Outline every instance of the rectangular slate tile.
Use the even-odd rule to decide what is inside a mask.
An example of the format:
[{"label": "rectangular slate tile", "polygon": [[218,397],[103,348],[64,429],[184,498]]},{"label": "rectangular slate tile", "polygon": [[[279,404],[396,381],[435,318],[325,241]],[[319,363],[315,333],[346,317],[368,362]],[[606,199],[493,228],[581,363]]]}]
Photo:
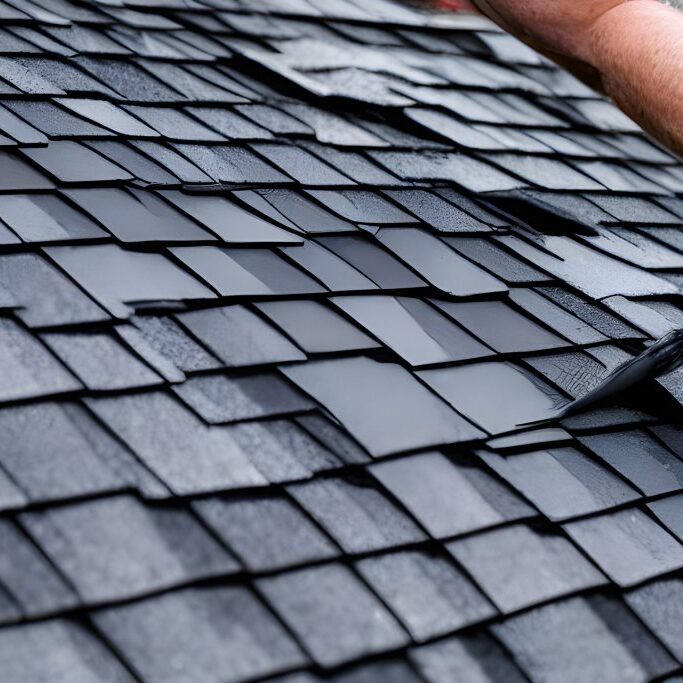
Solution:
[{"label": "rectangular slate tile", "polygon": [[664,527],[680,540],[683,540],[683,494],[677,494],[656,500],[648,504],[648,509],[654,514]]},{"label": "rectangular slate tile", "polygon": [[36,254],[8,254],[0,256],[0,285],[9,292],[21,306],[15,314],[27,325],[33,327],[100,322],[108,321],[111,317],[71,281],[45,259]]},{"label": "rectangular slate tile", "polygon": [[406,289],[426,287],[427,283],[410,270],[397,259],[374,243],[361,237],[341,236],[318,237],[318,242],[361,272],[382,289]]},{"label": "rectangular slate tile", "polygon": [[365,190],[349,190],[345,191],[321,190],[309,190],[306,194],[312,197],[323,206],[344,219],[355,223],[382,224],[408,224],[417,222],[416,218],[385,199],[378,193]]},{"label": "rectangular slate tile", "polygon": [[212,424],[217,424],[304,412],[313,408],[314,404],[280,376],[272,373],[257,373],[232,377],[222,375],[211,375],[194,377],[174,387],[175,393],[204,420]]},{"label": "rectangular slate tile", "polygon": [[223,139],[236,140],[272,140],[274,136],[262,126],[229,109],[208,107],[188,107],[187,111],[194,117],[205,125],[220,134]]},{"label": "rectangular slate tile", "polygon": [[466,296],[502,293],[509,291],[506,285],[454,251],[444,248],[444,243],[437,238],[417,228],[391,228],[380,230],[377,235],[378,240],[439,290],[454,296]]},{"label": "rectangular slate tile", "polygon": [[256,304],[257,309],[275,324],[307,354],[365,350],[381,347],[378,343],[353,324],[338,314],[332,309],[314,301],[296,300],[298,301],[281,301]]},{"label": "rectangular slate tile", "polygon": [[82,387],[81,383],[34,337],[15,322],[7,318],[0,318],[0,401],[4,402],[76,391]]},{"label": "rectangular slate tile", "polygon": [[70,609],[75,607],[78,603],[75,593],[49,563],[43,554],[15,524],[6,518],[0,522],[0,581],[2,585],[18,603],[24,616],[35,617]]},{"label": "rectangular slate tile", "polygon": [[[125,110],[108,101],[96,99],[58,98],[55,101],[72,112],[99,125],[103,126],[116,133],[135,138],[154,138],[159,137],[159,133]],[[126,63],[122,62],[122,68],[126,69]]]},{"label": "rectangular slate tile", "polygon": [[304,360],[306,356],[285,337],[261,318],[243,306],[236,305],[218,308],[199,310],[178,315],[177,320],[212,353],[228,367],[239,367]]},{"label": "rectangular slate tile", "polygon": [[579,437],[579,441],[641,491],[648,496],[677,491],[683,489],[683,462],[646,432],[641,430],[634,430]]},{"label": "rectangular slate tile", "polygon": [[168,185],[174,185],[180,182],[179,178],[169,172],[160,164],[145,156],[131,145],[122,142],[110,140],[96,140],[85,143],[92,149],[125,169],[133,176],[144,183]]},{"label": "rectangular slate tile", "polygon": [[230,436],[219,428],[207,426],[170,396],[161,392],[156,392],[110,398],[88,399],[87,404],[99,418],[129,446],[134,453],[178,495],[243,487],[261,486],[266,483],[262,475],[254,468],[241,449]]},{"label": "rectangular slate tile", "polygon": [[590,599],[577,598],[541,607],[512,618],[492,628],[495,634],[513,655],[520,666],[532,680],[555,681],[559,683],[569,683],[577,680],[600,681],[607,683],[637,683],[667,672],[674,666],[671,657],[647,630],[635,618],[622,603],[615,599],[598,596]]},{"label": "rectangular slate tile", "polygon": [[492,354],[491,350],[466,332],[462,328],[451,323],[434,308],[423,300],[405,297],[373,296],[349,296],[345,297],[333,297],[332,302],[361,325],[413,366],[428,365],[484,357]]},{"label": "rectangular slate tile", "polygon": [[407,450],[480,438],[482,433],[449,408],[399,365],[378,363],[363,357],[357,358],[322,361],[284,368],[283,372],[294,382],[326,407],[373,456],[377,457]]},{"label": "rectangular slate tile", "polygon": [[452,542],[447,545],[449,551],[477,582],[497,607],[505,614],[543,602],[605,584],[607,579],[565,538],[559,535],[539,532],[525,525],[516,525],[487,532]]},{"label": "rectangular slate tile", "polygon": [[43,335],[41,339],[87,388],[94,391],[107,391],[159,385],[163,382],[162,378],[128,351],[110,335],[103,333],[84,334],[70,333],[52,333]]},{"label": "rectangular slate tile", "polygon": [[302,185],[315,186],[336,186],[355,185],[355,182],[326,163],[303,149],[293,145],[267,144],[253,144],[249,146],[262,157]]},{"label": "rectangular slate tile", "polygon": [[156,142],[146,140],[132,140],[128,143],[143,154],[157,162],[183,182],[188,183],[213,183],[214,179],[189,160],[174,150]]},{"label": "rectangular slate tile", "polygon": [[189,116],[180,110],[166,107],[159,107],[124,105],[125,111],[143,122],[154,131],[161,135],[166,140],[173,140],[197,142],[225,142],[225,137],[209,129],[194,118]]},{"label": "rectangular slate tile", "polygon": [[377,289],[377,285],[358,270],[328,249],[326,249],[311,239],[306,239],[303,244],[291,247],[283,247],[279,250],[288,258],[315,278],[331,291],[338,293],[349,291],[364,291]]},{"label": "rectangular slate tile", "polygon": [[515,353],[533,351],[548,350],[567,346],[567,343],[551,332],[505,303],[498,301],[467,302],[459,303],[434,300],[436,306],[475,336],[499,353]]},{"label": "rectangular slate tile", "polygon": [[418,542],[425,539],[425,535],[406,514],[398,508],[370,482],[331,478],[289,486],[288,491],[296,500],[327,532],[347,553],[364,553]]},{"label": "rectangular slate tile", "polygon": [[194,222],[175,210],[153,193],[135,189],[95,188],[67,190],[63,193],[76,205],[95,219],[120,241],[134,243],[157,242],[185,242],[196,241],[209,242],[215,239],[211,234],[202,229]]},{"label": "rectangular slate tile", "polygon": [[680,636],[680,622],[683,617],[682,609],[683,605],[683,584],[679,577],[669,579],[657,580],[627,593],[625,598],[628,605],[679,661],[683,656],[683,642]]},{"label": "rectangular slate tile", "polygon": [[377,464],[370,467],[371,474],[398,500],[402,503],[432,537],[441,538],[467,533],[534,515],[534,510],[513,492],[482,469],[460,460],[454,462],[437,452],[430,452]]},{"label": "rectangular slate tile", "polygon": [[325,291],[323,287],[303,272],[283,259],[278,253],[265,249],[224,249],[216,247],[176,247],[171,249],[172,253],[213,287],[223,296],[306,294],[319,293]]},{"label": "rectangular slate tile", "polygon": [[55,619],[47,621],[4,628],[0,632],[0,658],[3,662],[3,673],[12,681],[49,679],[56,680],[68,680],[74,683],[133,683],[134,679],[119,660],[92,632],[76,622],[65,619]]},{"label": "rectangular slate tile", "polygon": [[132,176],[124,169],[108,160],[89,148],[74,141],[66,140],[62,141],[52,141],[48,146],[23,149],[22,153],[54,179],[61,183],[102,183],[133,180]]},{"label": "rectangular slate tile", "polygon": [[575,448],[571,447],[554,448],[518,453],[506,457],[487,451],[477,452],[486,464],[527,498],[544,514],[552,520],[561,520],[606,510],[639,499],[639,493],[608,469],[603,467]]},{"label": "rectangular slate tile", "polygon": [[340,553],[336,547],[300,509],[284,497],[271,495],[271,496],[230,499],[216,497],[194,502],[193,508],[235,554],[251,572],[263,572],[335,558]]},{"label": "rectangular slate tile", "polygon": [[138,676],[151,683],[182,683],[189,680],[201,680],[207,683],[237,683],[246,679],[265,676],[306,664],[307,660],[285,630],[248,589],[241,587],[215,587],[180,591],[121,606],[105,609],[93,614],[94,621],[122,655]]},{"label": "rectangular slate tile", "polygon": [[526,679],[509,656],[497,642],[485,633],[480,632],[475,635],[460,635],[411,649],[409,653],[410,659],[428,683],[449,683],[455,680],[469,680],[487,683],[499,680],[511,683],[522,683]]},{"label": "rectangular slate tile", "polygon": [[214,369],[221,367],[221,363],[186,332],[182,328],[179,324],[170,317],[154,316],[133,316],[132,322],[145,340],[152,348],[176,367],[182,372],[189,372]]},{"label": "rectangular slate tile", "polygon": [[14,100],[3,102],[3,105],[30,125],[51,138],[112,137],[116,134],[85,120],[50,102],[44,101],[33,101]]},{"label": "rectangular slate tile", "polygon": [[175,191],[161,191],[160,194],[188,216],[201,224],[226,243],[267,244],[300,244],[301,238],[276,226],[223,197],[190,195]]},{"label": "rectangular slate tile", "polygon": [[193,517],[189,510],[178,508],[156,508],[142,504],[133,496],[116,496],[23,514],[20,518],[21,522],[50,559],[70,581],[86,603],[125,599],[196,580],[235,572],[239,566]]},{"label": "rectangular slate tile", "polygon": [[44,251],[89,293],[115,316],[125,318],[131,313],[128,304],[149,301],[175,301],[189,299],[211,299],[215,297],[213,293],[162,255],[127,251],[115,245],[99,245],[84,247],[50,247]]},{"label": "rectangular slate tile", "polygon": [[522,423],[547,417],[562,400],[561,396],[539,380],[515,365],[499,362],[484,362],[455,367],[419,371],[419,376],[424,381],[445,400],[457,410],[493,435],[513,430]]},{"label": "rectangular slate tile", "polygon": [[343,566],[334,564],[321,567],[298,570],[258,581],[257,586],[277,612],[302,643],[316,663],[324,667],[336,666],[364,656],[398,648],[407,643],[408,637],[392,616],[351,571]]},{"label": "rectangular slate tile", "polygon": [[593,518],[565,524],[564,528],[570,536],[584,551],[614,582],[623,587],[633,585],[662,574],[678,569],[683,566],[683,546],[651,518],[639,509],[631,508]]},{"label": "rectangular slate tile", "polygon": [[369,558],[356,562],[356,567],[361,575],[386,603],[416,641],[422,642],[489,618],[495,614],[494,608],[465,575],[457,569],[453,563],[441,555],[415,551],[401,551]]}]

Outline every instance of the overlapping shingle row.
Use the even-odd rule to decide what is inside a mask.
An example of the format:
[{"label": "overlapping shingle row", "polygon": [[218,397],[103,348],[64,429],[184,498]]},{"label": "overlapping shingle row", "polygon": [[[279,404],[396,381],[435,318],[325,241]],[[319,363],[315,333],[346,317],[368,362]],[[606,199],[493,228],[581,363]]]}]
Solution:
[{"label": "overlapping shingle row", "polygon": [[683,168],[608,102],[477,16],[426,16],[384,0],[2,0],[0,8],[0,675],[6,681],[210,683],[268,680],[295,683],[590,681],[627,683],[662,678],[683,670],[683,439],[679,371],[605,405],[540,429],[518,429],[595,387],[608,373],[681,323]]}]

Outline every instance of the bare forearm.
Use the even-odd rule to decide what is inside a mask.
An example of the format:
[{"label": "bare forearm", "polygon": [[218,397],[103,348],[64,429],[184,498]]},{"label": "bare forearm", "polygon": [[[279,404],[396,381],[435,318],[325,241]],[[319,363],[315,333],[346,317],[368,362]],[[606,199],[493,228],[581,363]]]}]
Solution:
[{"label": "bare forearm", "polygon": [[663,143],[683,155],[683,12],[651,0],[631,0],[615,7],[603,15],[590,30],[589,41],[590,48],[588,59],[600,75],[604,89],[624,111]]}]

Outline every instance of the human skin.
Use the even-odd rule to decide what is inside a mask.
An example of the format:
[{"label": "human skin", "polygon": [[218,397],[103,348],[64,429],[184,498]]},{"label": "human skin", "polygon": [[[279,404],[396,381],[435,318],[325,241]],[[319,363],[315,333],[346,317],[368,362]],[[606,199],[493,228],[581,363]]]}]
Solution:
[{"label": "human skin", "polygon": [[[679,154],[683,154],[683,12],[653,0],[469,0],[481,11],[506,30],[566,68],[591,86],[606,93],[632,118],[661,142]],[[462,0],[436,0],[443,9],[455,8]]]}]

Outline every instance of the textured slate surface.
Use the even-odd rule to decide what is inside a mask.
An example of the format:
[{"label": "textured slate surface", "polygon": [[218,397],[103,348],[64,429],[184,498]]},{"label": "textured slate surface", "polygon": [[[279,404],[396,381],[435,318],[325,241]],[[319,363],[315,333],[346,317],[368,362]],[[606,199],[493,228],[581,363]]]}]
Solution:
[{"label": "textured slate surface", "polygon": [[0,678],[15,683],[252,683],[377,683],[632,683],[683,678],[683,395],[680,370],[553,426],[519,429],[587,390],[658,337],[683,326],[683,166],[609,103],[483,19],[463,13],[437,17],[382,0],[0,0],[0,578]]}]

